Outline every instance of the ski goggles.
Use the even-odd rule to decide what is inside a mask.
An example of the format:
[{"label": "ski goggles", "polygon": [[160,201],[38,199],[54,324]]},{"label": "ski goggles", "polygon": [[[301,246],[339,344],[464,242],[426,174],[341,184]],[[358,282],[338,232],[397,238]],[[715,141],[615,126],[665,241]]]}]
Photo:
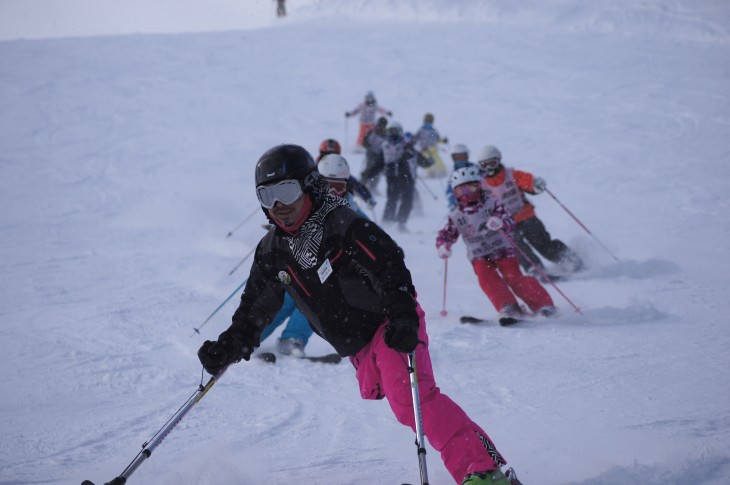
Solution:
[{"label": "ski goggles", "polygon": [[457,198],[461,198],[467,196],[475,194],[480,191],[480,185],[477,183],[467,183],[454,187],[453,190],[454,194]]},{"label": "ski goggles", "polygon": [[479,161],[479,164],[482,169],[496,169],[500,162],[500,159],[496,158],[492,158],[488,159]]},{"label": "ski goggles", "polygon": [[285,205],[290,205],[299,199],[304,194],[300,181],[297,180],[287,179],[271,185],[257,187],[256,191],[258,199],[263,208],[269,209],[273,208],[277,201]]},{"label": "ski goggles", "polygon": [[348,182],[347,180],[339,179],[327,178],[326,180],[329,186],[329,193],[335,195],[342,197],[345,193],[347,189]]}]

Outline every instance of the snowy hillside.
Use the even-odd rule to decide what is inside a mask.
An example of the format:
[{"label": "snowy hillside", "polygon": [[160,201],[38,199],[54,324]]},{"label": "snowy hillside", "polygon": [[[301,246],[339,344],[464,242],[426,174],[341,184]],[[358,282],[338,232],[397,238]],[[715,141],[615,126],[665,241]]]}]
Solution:
[{"label": "snowy hillside", "polygon": [[[261,213],[228,239],[225,235],[256,208],[252,171],[257,158],[273,144],[293,141],[313,151],[329,136],[347,143],[346,157],[359,172],[363,156],[352,151],[358,127],[344,118],[369,89],[407,130],[416,131],[425,111],[435,113],[435,125],[452,143],[497,144],[507,164],[542,175],[551,191],[621,260],[617,264],[547,193],[532,199],[549,230],[581,253],[590,269],[557,287],[583,310],[579,316],[553,287],[548,287],[562,316],[503,329],[493,323],[463,326],[458,317],[467,313],[494,320],[495,312],[479,288],[460,242],[449,262],[446,317],[440,317],[444,263],[435,255],[434,238],[446,215],[442,179],[428,179],[418,186],[424,210],[409,221],[412,234],[392,234],[404,249],[427,318],[437,382],[492,438],[526,485],[730,484],[730,259],[727,254],[730,172],[730,4],[720,1],[634,1],[288,0],[289,17],[276,20],[272,0],[248,1],[245,19],[231,22],[242,2],[215,1],[208,10],[181,5],[173,16],[169,1],[112,3],[98,14],[83,0],[65,0],[69,12],[100,29],[47,21],[39,1],[0,0],[0,301],[0,430],[0,484],[77,484],[88,478],[99,484],[114,478],[197,387],[202,372],[195,353],[204,339],[216,337],[230,322],[237,295],[194,337],[195,328],[246,278],[249,263],[227,275],[263,234]],[[283,358],[274,366],[257,361],[235,365],[130,480],[130,484],[389,484],[419,481],[413,433],[396,422],[386,402],[361,401],[352,367],[346,362],[331,366]],[[433,484],[453,483],[436,453],[429,448],[428,465]],[[327,343],[314,339],[306,349],[313,355],[331,351]],[[160,10],[142,15],[142,5]],[[261,349],[274,350],[273,337]]]}]

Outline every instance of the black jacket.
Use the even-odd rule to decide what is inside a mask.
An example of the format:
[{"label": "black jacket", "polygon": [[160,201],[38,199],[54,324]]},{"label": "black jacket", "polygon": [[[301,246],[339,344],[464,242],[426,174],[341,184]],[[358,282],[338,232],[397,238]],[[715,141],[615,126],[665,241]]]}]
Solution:
[{"label": "black jacket", "polygon": [[[243,334],[256,334],[270,324],[282,304],[285,290],[289,293],[316,333],[329,342],[341,356],[354,355],[371,340],[375,332],[386,320],[401,316],[418,321],[411,275],[405,264],[402,250],[380,227],[345,206],[337,206],[328,210],[321,220],[319,233],[303,231],[295,239],[276,226],[258,244],[248,282],[229,330]],[[311,214],[303,228],[313,219]]]}]

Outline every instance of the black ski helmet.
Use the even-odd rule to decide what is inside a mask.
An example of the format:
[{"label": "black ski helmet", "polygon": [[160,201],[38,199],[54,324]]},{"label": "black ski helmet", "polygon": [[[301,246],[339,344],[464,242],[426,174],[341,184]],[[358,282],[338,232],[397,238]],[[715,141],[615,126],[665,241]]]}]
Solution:
[{"label": "black ski helmet", "polygon": [[290,144],[282,144],[274,147],[265,152],[258,160],[255,171],[255,180],[256,186],[267,185],[286,179],[298,180],[302,182],[302,187],[304,191],[319,193],[321,188],[320,178],[326,187],[326,181],[317,171],[317,166],[312,157],[306,149],[298,145]]}]

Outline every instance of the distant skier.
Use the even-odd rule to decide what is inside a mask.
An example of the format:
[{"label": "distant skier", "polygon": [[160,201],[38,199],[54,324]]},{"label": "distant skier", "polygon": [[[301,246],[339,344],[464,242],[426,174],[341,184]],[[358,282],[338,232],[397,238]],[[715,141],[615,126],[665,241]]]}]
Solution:
[{"label": "distant skier", "polygon": [[406,354],[414,353],[417,366],[423,430],[431,446],[440,453],[445,466],[455,481],[464,485],[511,485],[500,469],[506,462],[486,433],[453,401],[439,390],[435,381],[428,346],[425,315],[419,304],[401,248],[379,227],[348,208],[345,200],[328,194],[327,182],[315,169],[314,160],[304,148],[294,145],[279,145],[265,152],[257,163],[255,173],[256,191],[263,210],[274,226],[258,245],[248,281],[230,327],[214,341],[205,341],[197,354],[207,373],[216,375],[233,363],[248,359],[259,344],[259,336],[282,304],[284,293],[290,294],[315,331],[331,344],[341,356],[348,356],[354,367],[362,398],[386,399],[398,421],[415,430],[415,420]]},{"label": "distant skier", "polygon": [[434,121],[434,115],[427,112],[424,116],[423,123],[414,136],[416,143],[420,146],[422,154],[427,158],[431,159],[434,163],[425,171],[429,176],[436,177],[443,177],[447,175],[447,170],[440,156],[438,143],[448,143],[448,138],[444,137],[442,138],[433,125]]},{"label": "distant skier", "polygon": [[[353,176],[351,174],[347,186],[348,193],[362,198],[369,208],[373,209],[377,203],[368,187]],[[316,160],[319,163],[326,155],[333,154],[341,155],[341,146],[335,139],[325,139],[320,145],[319,150],[319,154]],[[348,166],[348,174],[349,172],[349,164]]]},{"label": "distant skier", "polygon": [[482,289],[499,313],[501,325],[509,325],[518,322],[523,314],[515,295],[525,302],[534,313],[550,317],[556,315],[556,309],[549,294],[535,277],[522,275],[514,249],[507,238],[513,239],[515,223],[500,202],[488,198],[486,192],[481,189],[482,174],[477,166],[458,168],[451,177],[452,185],[457,201],[457,208],[450,213],[445,227],[439,231],[436,241],[438,255],[446,260],[451,254],[451,246],[462,236],[467,248],[467,253]]},{"label": "distant skier", "polygon": [[282,17],[286,16],[286,5],[285,7],[286,0],[276,0],[277,4],[277,15],[278,17]]},{"label": "distant skier", "polygon": [[376,118],[377,114],[383,114],[388,116],[392,116],[392,112],[378,105],[377,101],[371,90],[365,94],[364,102],[361,103],[351,111],[345,112],[345,117],[348,118],[355,115],[360,114],[360,128],[356,144],[361,146],[366,134],[375,127]]},{"label": "distant skier", "polygon": [[398,222],[398,228],[403,232],[408,232],[406,224],[413,207],[416,179],[416,166],[428,167],[430,163],[413,145],[413,139],[409,142],[404,136],[402,127],[399,122],[394,122],[387,128],[387,136],[382,145],[383,155],[387,185],[387,198],[382,220],[383,224],[387,225],[394,222]]},{"label": "distant skier", "polygon": [[523,269],[528,272],[537,275],[529,260],[543,271],[544,265],[538,256],[534,253],[533,248],[550,261],[559,265],[569,272],[580,271],[585,265],[579,256],[560,240],[551,238],[543,223],[536,215],[534,206],[526,199],[525,193],[536,195],[544,191],[546,187],[545,180],[528,172],[504,167],[501,153],[494,145],[486,145],[479,152],[477,161],[485,176],[482,182],[482,187],[490,197],[500,201],[513,216],[516,223],[515,242],[528,259],[518,252],[517,256]]},{"label": "distant skier", "polygon": [[360,180],[372,191],[376,191],[384,165],[382,148],[382,144],[386,137],[387,119],[380,116],[374,128],[367,132],[362,144],[366,151],[365,156],[365,167],[361,174]]}]

